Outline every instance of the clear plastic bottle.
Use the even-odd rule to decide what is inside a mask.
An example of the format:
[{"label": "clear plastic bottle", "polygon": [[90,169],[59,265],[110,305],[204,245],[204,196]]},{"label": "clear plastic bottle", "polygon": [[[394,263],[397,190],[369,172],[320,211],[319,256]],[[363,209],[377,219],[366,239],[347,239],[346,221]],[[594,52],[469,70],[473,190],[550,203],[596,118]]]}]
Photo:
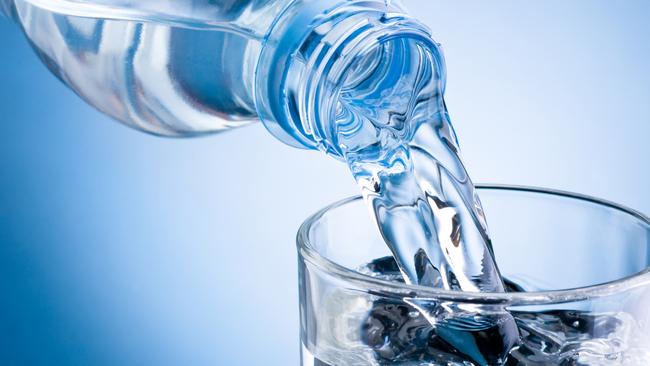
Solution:
[{"label": "clear plastic bottle", "polygon": [[[425,27],[408,16],[399,1],[309,0],[251,0],[247,1],[169,0],[0,0],[0,9],[19,23],[39,56],[50,70],[81,97],[100,111],[135,128],[155,134],[171,136],[189,136],[222,131],[261,119],[270,131],[280,140],[296,147],[319,148],[340,156],[339,149],[328,134],[331,129],[329,117],[336,112],[337,86],[333,85],[349,66],[386,38],[416,37],[437,56],[438,50]],[[436,60],[442,69],[442,57]]]}]

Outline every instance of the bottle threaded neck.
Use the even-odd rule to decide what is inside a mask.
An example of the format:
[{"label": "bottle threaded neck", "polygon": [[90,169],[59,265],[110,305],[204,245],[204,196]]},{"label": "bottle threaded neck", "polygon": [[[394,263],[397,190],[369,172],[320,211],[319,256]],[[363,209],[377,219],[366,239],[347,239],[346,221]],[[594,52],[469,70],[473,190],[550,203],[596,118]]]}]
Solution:
[{"label": "bottle threaded neck", "polygon": [[444,76],[444,62],[437,44],[431,38],[430,33],[426,27],[406,14],[403,9],[382,1],[323,1],[319,3],[321,10],[310,9],[290,9],[282,18],[291,17],[289,22],[278,21],[262,51],[256,74],[256,97],[259,115],[269,131],[282,141],[293,146],[321,150],[339,158],[344,154],[338,142],[336,119],[340,90],[364,76],[363,68],[372,67],[373,52],[386,43],[399,39],[408,39],[434,54],[440,74]]}]

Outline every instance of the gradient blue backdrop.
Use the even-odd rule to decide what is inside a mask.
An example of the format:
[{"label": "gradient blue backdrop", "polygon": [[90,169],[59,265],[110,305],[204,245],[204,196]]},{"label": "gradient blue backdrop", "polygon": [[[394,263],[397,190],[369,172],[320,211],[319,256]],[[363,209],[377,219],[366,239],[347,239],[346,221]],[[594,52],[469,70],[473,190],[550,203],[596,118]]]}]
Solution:
[{"label": "gradient blue backdrop", "polygon": [[[259,124],[215,137],[189,140],[169,140],[144,135],[117,124],[88,107],[47,72],[33,54],[17,26],[0,19],[0,327],[0,365],[297,365],[298,356],[298,315],[294,233],[304,217],[326,204],[357,191],[344,166],[318,153],[295,150],[275,141]],[[614,200],[649,214],[650,98],[650,3],[646,1],[546,1],[542,2],[490,1],[441,2],[406,0],[412,11],[429,25],[445,49],[448,67],[448,105],[464,150],[465,160],[475,181],[537,185],[581,192]]]}]

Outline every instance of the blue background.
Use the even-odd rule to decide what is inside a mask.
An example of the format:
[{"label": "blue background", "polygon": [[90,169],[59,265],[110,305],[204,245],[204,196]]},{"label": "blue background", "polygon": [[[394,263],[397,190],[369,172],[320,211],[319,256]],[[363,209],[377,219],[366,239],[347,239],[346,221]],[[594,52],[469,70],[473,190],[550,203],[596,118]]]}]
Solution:
[{"label": "blue background", "polygon": [[[292,149],[276,141],[259,125],[208,138],[185,140],[160,139],[125,128],[91,109],[49,74],[33,54],[17,26],[0,19],[1,54],[0,67],[0,365],[296,365],[298,361],[298,305],[294,234],[302,219],[325,204],[356,193],[356,186],[343,165],[321,154]],[[428,24],[445,49],[448,68],[447,102],[461,141],[466,162],[475,181],[537,185],[592,194],[650,213],[650,175],[648,168],[650,125],[650,21],[650,4],[646,1],[549,1],[541,2],[489,1],[439,2],[407,0],[412,12]]]}]

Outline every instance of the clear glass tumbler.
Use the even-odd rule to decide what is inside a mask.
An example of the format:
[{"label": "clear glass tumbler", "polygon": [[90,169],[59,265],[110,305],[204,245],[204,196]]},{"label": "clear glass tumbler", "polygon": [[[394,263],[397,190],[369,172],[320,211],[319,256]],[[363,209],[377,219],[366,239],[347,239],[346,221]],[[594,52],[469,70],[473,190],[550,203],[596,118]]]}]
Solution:
[{"label": "clear glass tumbler", "polygon": [[[650,365],[650,221],[643,215],[615,204],[590,197],[563,192],[524,187],[484,186],[478,188],[488,218],[496,258],[509,289],[508,293],[468,293],[447,291],[405,284],[362,199],[358,197],[335,203],[309,218],[298,233],[302,359],[302,366],[387,365],[633,365]],[[499,319],[499,316],[513,316],[520,331],[518,345],[501,352],[502,343],[488,320],[484,329],[474,329],[484,319]],[[463,329],[463,319],[473,319],[471,330]],[[489,354],[501,355],[495,358],[482,357]]]}]

